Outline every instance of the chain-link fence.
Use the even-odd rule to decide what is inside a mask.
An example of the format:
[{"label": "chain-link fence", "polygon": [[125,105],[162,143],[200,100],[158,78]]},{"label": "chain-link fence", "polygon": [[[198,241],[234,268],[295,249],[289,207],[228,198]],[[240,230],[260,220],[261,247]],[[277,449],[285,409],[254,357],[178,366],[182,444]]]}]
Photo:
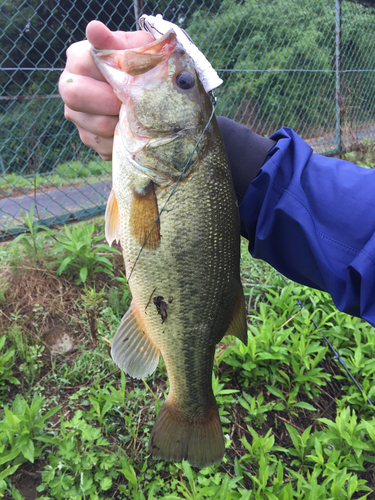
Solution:
[{"label": "chain-link fence", "polygon": [[120,0],[85,1],[81,0],[0,0],[0,89],[0,240],[7,239],[24,230],[22,213],[27,214],[33,206],[34,217],[48,226],[103,214],[111,182],[111,164],[102,161],[81,143],[75,127],[64,119],[63,104],[58,94],[57,82],[65,62],[65,50],[72,43],[85,38],[85,27],[90,20],[99,19],[111,29],[136,30],[135,19],[142,13],[159,14],[185,28],[223,78],[224,84],[215,91],[218,101],[217,113],[228,116],[267,136],[282,126],[292,127],[319,153],[339,152],[375,138],[375,0],[301,0],[297,2],[290,0],[181,0]]}]

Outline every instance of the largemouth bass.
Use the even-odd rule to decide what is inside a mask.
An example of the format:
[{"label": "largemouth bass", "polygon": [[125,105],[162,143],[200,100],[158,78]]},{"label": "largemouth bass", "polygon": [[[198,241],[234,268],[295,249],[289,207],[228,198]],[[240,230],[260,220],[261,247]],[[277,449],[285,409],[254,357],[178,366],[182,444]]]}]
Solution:
[{"label": "largemouth bass", "polygon": [[[209,95],[204,90],[191,61],[177,40],[172,30],[161,38],[142,48],[119,51],[92,51],[95,62],[122,102],[113,148],[113,186],[105,214],[106,236],[109,244],[120,238],[129,284],[133,298],[112,343],[112,357],[116,364],[132,377],[144,378],[156,369],[160,353],[166,366],[170,387],[169,394],[160,411],[150,437],[150,449],[153,457],[170,461],[188,460],[193,466],[202,467],[219,462],[224,455],[224,441],[217,406],[212,389],[212,374],[215,346],[226,334],[235,335],[246,343],[247,335],[244,299],[239,270],[240,252],[239,215],[236,199],[220,131],[215,117],[210,121],[212,107]],[[159,212],[169,200],[159,218]],[[201,135],[208,123],[208,127],[200,140]]]}]

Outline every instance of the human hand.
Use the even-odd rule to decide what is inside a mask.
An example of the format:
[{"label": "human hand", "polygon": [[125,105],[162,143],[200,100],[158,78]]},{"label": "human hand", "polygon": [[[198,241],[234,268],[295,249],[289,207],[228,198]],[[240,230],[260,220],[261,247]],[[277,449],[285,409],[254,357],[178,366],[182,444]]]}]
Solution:
[{"label": "human hand", "polygon": [[106,49],[121,50],[131,48],[140,47],[154,41],[152,35],[144,31],[126,32],[121,31],[111,32],[105,25],[98,21],[91,21],[86,28],[87,40],[75,43],[68,48],[66,66],[59,80],[59,88],[60,94],[65,104],[65,117],[76,125],[81,139],[84,144],[92,148],[100,155],[102,159],[108,161],[112,159],[113,137],[121,104],[114,93],[111,86],[107,83],[97,68],[92,58],[90,50],[91,45],[99,49]]}]

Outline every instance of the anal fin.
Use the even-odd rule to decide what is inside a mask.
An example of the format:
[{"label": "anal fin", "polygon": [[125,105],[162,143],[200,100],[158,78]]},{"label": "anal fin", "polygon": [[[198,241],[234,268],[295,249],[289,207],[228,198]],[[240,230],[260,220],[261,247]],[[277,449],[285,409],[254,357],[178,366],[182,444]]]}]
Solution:
[{"label": "anal fin", "polygon": [[131,233],[133,236],[141,246],[147,249],[155,249],[159,246],[160,240],[160,222],[158,219],[158,209],[157,200],[154,188],[154,183],[151,181],[143,190],[141,193],[134,191],[131,204],[130,225]]},{"label": "anal fin", "polygon": [[153,373],[157,366],[160,352],[150,338],[142,324],[137,313],[137,310],[132,301],[131,306],[123,318],[113,340],[111,352],[112,358],[118,367],[126,373],[135,378],[141,379]]},{"label": "anal fin", "polygon": [[236,337],[240,340],[247,346],[247,333],[246,310],[245,299],[242,286],[240,283],[238,290],[235,305],[234,307],[230,324],[225,334],[226,335],[231,335]]}]

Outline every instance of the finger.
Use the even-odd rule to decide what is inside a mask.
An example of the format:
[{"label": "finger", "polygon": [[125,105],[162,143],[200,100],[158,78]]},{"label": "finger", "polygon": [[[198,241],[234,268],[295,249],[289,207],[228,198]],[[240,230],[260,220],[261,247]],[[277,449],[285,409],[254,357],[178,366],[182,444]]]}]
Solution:
[{"label": "finger", "polygon": [[95,64],[91,55],[91,44],[87,40],[75,43],[68,47],[66,52],[67,60],[65,70],[71,73],[75,74],[89,77],[101,81],[105,81],[105,79],[97,68]]},{"label": "finger", "polygon": [[59,90],[62,98],[65,103],[71,110],[89,114],[102,115],[109,115],[118,116],[121,103],[113,92],[112,86],[104,82],[98,81],[89,77],[70,73],[65,70],[62,74],[59,81]]},{"label": "finger", "polygon": [[112,32],[102,23],[98,21],[91,21],[87,27],[87,34],[88,40],[75,43],[68,48],[66,53],[67,57],[66,69],[68,72],[90,77],[102,81],[106,81],[97,68],[91,56],[91,44],[99,49],[109,49],[118,50],[143,46],[155,40],[149,33],[141,31],[131,32],[126,32],[120,31],[116,32]]},{"label": "finger", "polygon": [[65,106],[65,118],[70,121],[73,122],[76,126],[86,130],[91,133],[102,137],[111,138],[113,137],[116,125],[118,121],[118,116],[110,116],[96,115],[79,112],[75,111],[71,109],[67,106]]},{"label": "finger", "polygon": [[87,26],[86,33],[87,38],[90,44],[99,49],[108,49],[119,50],[140,47],[146,45],[154,40],[153,36],[149,33],[142,31],[126,32],[122,31],[114,32],[110,31],[104,24],[98,21],[92,21]]},{"label": "finger", "polygon": [[87,146],[93,149],[100,155],[102,159],[109,162],[112,158],[113,138],[103,138],[89,132],[81,127],[77,127],[78,129],[81,141]]}]

